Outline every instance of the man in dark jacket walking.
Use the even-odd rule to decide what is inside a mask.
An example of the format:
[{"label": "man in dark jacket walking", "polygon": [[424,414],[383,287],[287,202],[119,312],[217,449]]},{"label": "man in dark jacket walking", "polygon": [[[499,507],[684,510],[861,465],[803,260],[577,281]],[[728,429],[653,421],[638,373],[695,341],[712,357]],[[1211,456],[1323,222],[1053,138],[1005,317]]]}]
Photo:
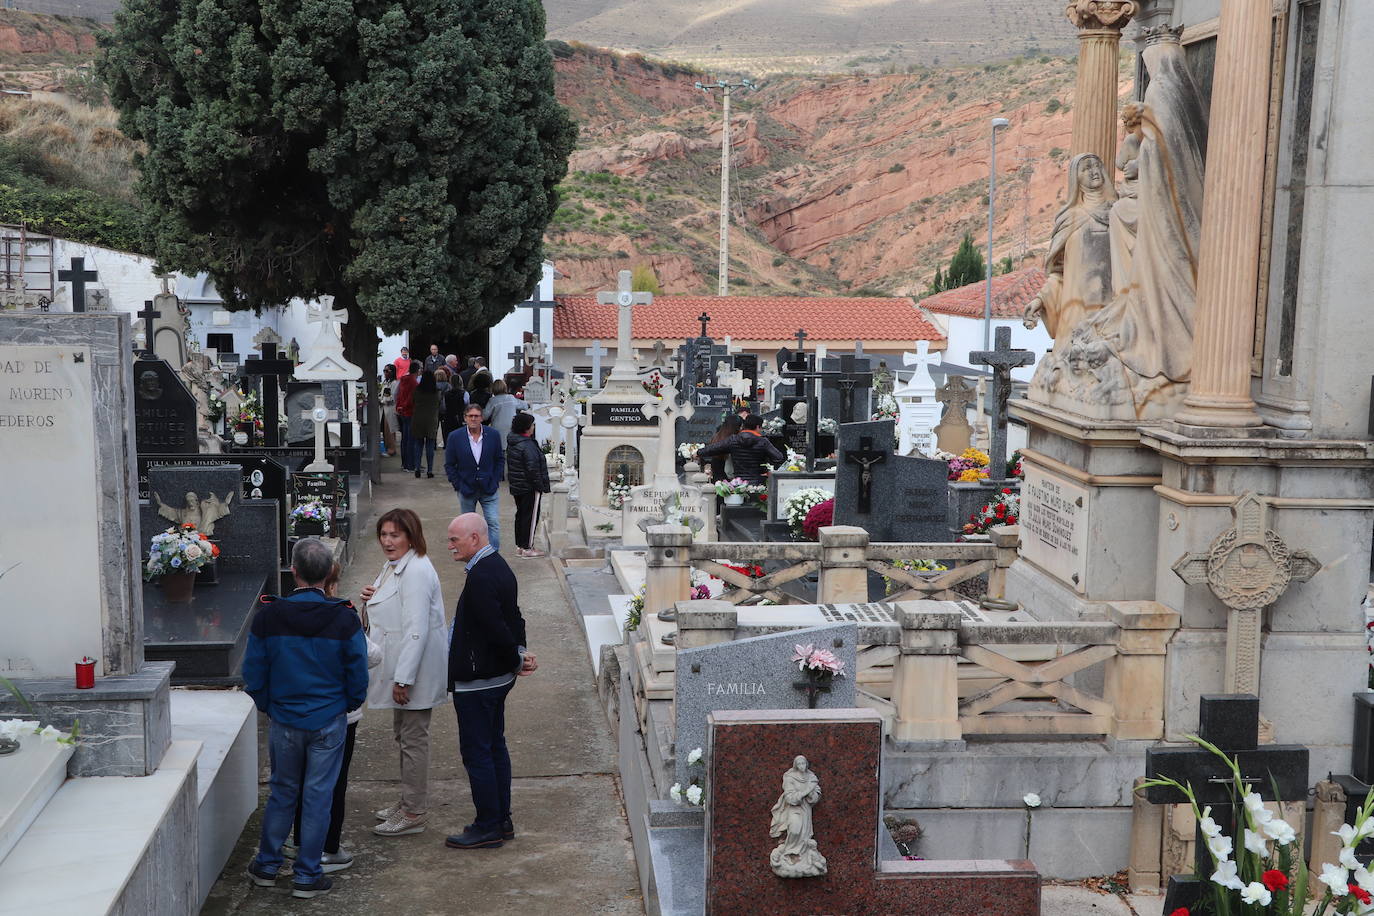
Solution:
[{"label": "man in dark jacket walking", "polygon": [[317,538],[303,538],[292,550],[292,570],[297,587],[289,597],[263,596],[252,622],[242,667],[245,688],[261,711],[270,716],[270,750],[272,770],[269,795],[263,815],[259,851],[247,869],[254,885],[274,886],[283,860],[281,849],[295,821],[298,797],[301,803],[300,842],[294,869],[293,896],[307,899],[330,890],[333,880],[322,873],[320,861],[331,816],[333,795],[343,755],[347,712],[361,706],[366,699],[368,682],[366,641],[357,614],[348,600],[326,597],[323,587],[333,565],[333,552]]},{"label": "man in dark jacket walking", "polygon": [[718,443],[704,447],[697,452],[697,460],[709,459],[714,456],[728,454],[732,463],[735,476],[753,484],[763,484],[770,468],[784,460],[784,455],[759,431],[762,423],[761,416],[751,415],[744,419],[742,431],[733,435]]},{"label": "man in dark jacket walking", "polygon": [[551,491],[546,457],[534,439],[535,419],[529,413],[520,412],[513,417],[507,440],[506,458],[509,487],[515,506],[515,536],[517,556],[524,558],[538,558],[546,555],[534,549],[535,532],[538,524],[542,495]]},{"label": "man in dark jacket walking", "polygon": [[498,847],[515,836],[511,813],[511,763],[504,734],[505,702],[517,676],[528,675],[538,668],[534,654],[526,651],[525,625],[518,606],[518,585],[513,571],[487,541],[487,525],[478,513],[467,513],[455,518],[448,528],[449,551],[456,561],[465,563],[466,581],[454,615],[449,655],[449,677],[458,722],[460,751],[476,810],[476,819],[459,834],[446,837],[446,846],[457,849]]}]

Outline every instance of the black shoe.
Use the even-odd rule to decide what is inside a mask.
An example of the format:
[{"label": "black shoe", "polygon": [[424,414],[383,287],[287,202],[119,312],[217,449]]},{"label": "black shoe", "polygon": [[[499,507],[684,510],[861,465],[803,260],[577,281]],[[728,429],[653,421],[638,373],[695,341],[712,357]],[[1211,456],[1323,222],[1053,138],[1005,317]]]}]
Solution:
[{"label": "black shoe", "polygon": [[277,873],[269,873],[258,865],[256,858],[248,864],[247,873],[254,885],[261,887],[275,887],[277,882]]},{"label": "black shoe", "polygon": [[[510,841],[514,840],[516,836],[512,818],[506,818],[503,822],[500,829],[501,835],[503,841]],[[477,831],[476,824],[469,824],[464,829],[464,833],[472,833]]]},{"label": "black shoe", "polygon": [[322,874],[312,882],[307,884],[293,883],[292,888],[292,896],[298,898],[311,898],[329,892],[333,885],[333,879]]},{"label": "black shoe", "polygon": [[502,833],[498,831],[492,832],[478,832],[470,828],[459,835],[446,837],[445,847],[457,849],[500,848],[503,844]]},{"label": "black shoe", "polygon": [[435,476],[433,472],[432,471],[427,473],[427,478],[433,479]]},{"label": "black shoe", "polygon": [[421,477],[421,473],[418,469],[414,471],[414,475],[417,480]]}]

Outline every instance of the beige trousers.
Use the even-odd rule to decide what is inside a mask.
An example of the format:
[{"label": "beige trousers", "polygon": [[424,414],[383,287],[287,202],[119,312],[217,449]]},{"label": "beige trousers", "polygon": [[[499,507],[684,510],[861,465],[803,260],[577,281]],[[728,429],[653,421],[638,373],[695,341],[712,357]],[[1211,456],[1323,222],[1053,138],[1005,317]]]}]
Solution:
[{"label": "beige trousers", "polygon": [[429,735],[432,710],[395,708],[393,712],[393,726],[394,736],[400,750],[401,804],[406,813],[415,816],[427,813],[428,797],[428,771],[430,756]]}]

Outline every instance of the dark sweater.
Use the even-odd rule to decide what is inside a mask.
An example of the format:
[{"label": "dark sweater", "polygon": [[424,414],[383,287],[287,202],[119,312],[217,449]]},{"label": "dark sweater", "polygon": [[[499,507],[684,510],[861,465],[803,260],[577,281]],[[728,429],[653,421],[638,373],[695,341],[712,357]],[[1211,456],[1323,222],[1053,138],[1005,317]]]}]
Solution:
[{"label": "dark sweater", "polygon": [[718,443],[704,447],[697,453],[699,461],[728,453],[732,462],[735,476],[751,483],[762,484],[770,468],[783,460],[784,456],[767,438],[750,431],[742,431]]},{"label": "dark sweater", "polygon": [[518,605],[518,585],[513,571],[499,554],[492,553],[477,562],[468,573],[455,613],[450,647],[448,676],[450,683],[485,680],[516,672],[523,662],[518,648],[527,645],[525,627]]}]

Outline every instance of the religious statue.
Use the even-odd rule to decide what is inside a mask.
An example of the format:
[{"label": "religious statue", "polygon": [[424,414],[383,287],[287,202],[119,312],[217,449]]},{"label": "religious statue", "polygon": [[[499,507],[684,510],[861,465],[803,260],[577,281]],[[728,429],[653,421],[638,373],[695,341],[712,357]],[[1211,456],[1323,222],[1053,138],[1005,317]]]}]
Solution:
[{"label": "religious statue", "polygon": [[1127,102],[1122,108],[1120,116],[1125,135],[1118,150],[1115,164],[1123,178],[1117,189],[1117,201],[1112,205],[1109,221],[1112,275],[1115,294],[1125,292],[1130,281],[1139,213],[1138,187],[1139,183],[1139,153],[1143,136],[1143,106],[1136,102]]},{"label": "religious statue", "polygon": [[[1137,420],[1170,416],[1186,394],[1191,375],[1193,325],[1196,297],[1207,126],[1206,112],[1179,41],[1181,31],[1162,26],[1145,31],[1147,44],[1142,56],[1151,78],[1139,113],[1139,144],[1124,143],[1125,156],[1133,156],[1137,203],[1134,246],[1127,257],[1129,206],[1119,215],[1117,232],[1111,235],[1107,262],[1099,270],[1117,290],[1104,308],[1086,311],[1069,324],[1061,314],[1051,330],[1055,337],[1054,350],[1039,364],[1030,388],[1031,399],[1102,419]],[[1110,261],[1129,264],[1129,277],[1113,277]],[[1067,261],[1061,288],[1068,284]],[[1056,221],[1056,240],[1062,226]]]},{"label": "religious statue", "polygon": [[795,404],[790,417],[791,422],[797,425],[806,425],[808,418],[808,404],[804,401],[800,401]]},{"label": "religious statue", "polygon": [[185,506],[179,509],[166,505],[158,493],[153,493],[152,497],[160,516],[178,525],[193,524],[200,533],[209,536],[213,535],[215,523],[220,519],[229,516],[234,493],[230,491],[222,500],[212,493],[204,497],[198,497],[196,493],[189,491],[185,495]]},{"label": "religious statue", "polygon": [[1113,291],[1111,239],[1109,233],[1109,220],[1116,194],[1108,180],[1103,163],[1097,155],[1084,152],[1070,161],[1067,201],[1056,217],[1045,265],[1046,281],[1040,292],[1026,307],[1024,323],[1031,328],[1041,319],[1055,342],[1055,353],[1067,346],[1072,329],[1111,300]]},{"label": "religious statue", "polygon": [[210,416],[210,397],[218,378],[222,373],[206,354],[197,351],[190,354],[181,369],[180,373],[197,402],[197,436],[200,453],[218,454],[223,452],[223,440],[212,431]]},{"label": "religious statue", "polygon": [[813,834],[812,807],[819,802],[821,795],[818,778],[810,768],[806,757],[798,755],[783,776],[783,791],[772,809],[770,836],[783,839],[770,854],[770,866],[776,875],[783,878],[797,878],[821,876],[827,874],[827,861],[819,851]]}]

